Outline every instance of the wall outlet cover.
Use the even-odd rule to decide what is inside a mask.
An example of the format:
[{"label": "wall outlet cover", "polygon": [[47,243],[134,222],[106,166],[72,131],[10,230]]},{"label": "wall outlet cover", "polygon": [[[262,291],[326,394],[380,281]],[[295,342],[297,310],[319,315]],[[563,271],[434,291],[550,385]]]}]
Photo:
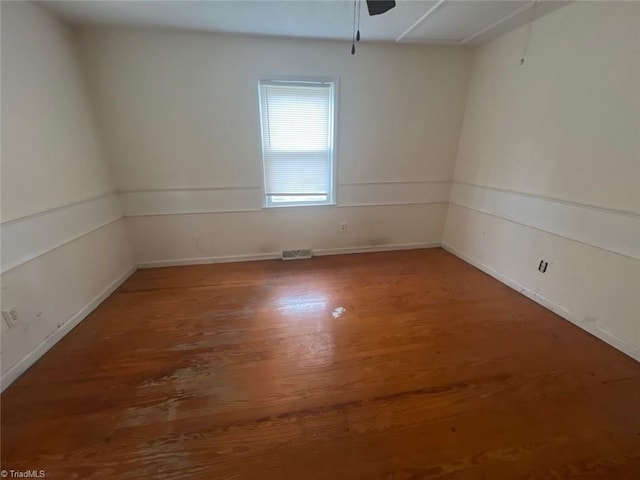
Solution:
[{"label": "wall outlet cover", "polygon": [[6,310],[2,310],[2,316],[4,317],[5,321],[9,327],[11,327],[17,324],[19,319],[18,318],[17,310],[15,308],[11,308]]}]

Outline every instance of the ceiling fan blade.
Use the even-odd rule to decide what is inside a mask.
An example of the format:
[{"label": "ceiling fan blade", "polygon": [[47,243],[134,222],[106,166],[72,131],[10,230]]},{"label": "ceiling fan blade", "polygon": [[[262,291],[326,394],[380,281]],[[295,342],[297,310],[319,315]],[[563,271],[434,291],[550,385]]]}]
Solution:
[{"label": "ceiling fan blade", "polygon": [[396,6],[395,0],[366,0],[369,13],[370,16],[382,14],[388,11]]}]

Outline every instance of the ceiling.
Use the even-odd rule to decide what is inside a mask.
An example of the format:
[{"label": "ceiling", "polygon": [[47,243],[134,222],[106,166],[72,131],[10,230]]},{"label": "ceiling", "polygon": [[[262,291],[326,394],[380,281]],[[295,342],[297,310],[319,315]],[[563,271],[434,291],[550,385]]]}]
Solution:
[{"label": "ceiling", "polygon": [[[354,0],[225,0],[201,1],[179,0],[107,0],[77,1],[60,0],[38,2],[45,8],[72,25],[140,26],[174,28],[203,31],[258,35],[351,40],[354,12]],[[368,15],[366,3],[362,0],[360,28],[363,41],[412,42],[419,43],[478,44],[561,7],[570,2],[543,0],[411,0],[396,0],[396,7],[385,14],[372,17]]]}]

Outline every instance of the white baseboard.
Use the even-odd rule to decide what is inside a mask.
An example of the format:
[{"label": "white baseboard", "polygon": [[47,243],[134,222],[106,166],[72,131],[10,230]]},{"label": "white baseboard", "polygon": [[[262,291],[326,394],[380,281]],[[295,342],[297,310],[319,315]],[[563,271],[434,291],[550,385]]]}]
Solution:
[{"label": "white baseboard", "polygon": [[201,257],[180,259],[160,260],[155,260],[147,262],[138,263],[138,268],[144,269],[151,268],[181,266],[221,263],[242,262],[248,261],[267,260],[277,259],[281,258],[281,253],[273,253],[234,255],[223,256]]},{"label": "white baseboard", "polygon": [[418,249],[437,248],[442,245],[438,242],[427,243],[390,244],[388,245],[364,246],[360,247],[347,247],[328,249],[323,249],[313,250],[313,255],[318,256],[333,255],[348,254],[367,253],[391,251],[396,251]]},{"label": "white baseboard", "polygon": [[639,362],[640,362],[640,349],[602,329],[592,322],[588,322],[563,307],[540,295],[534,291],[520,284],[514,280],[498,272],[490,267],[471,258],[461,252],[446,244],[441,244],[442,248],[461,259],[477,268],[544,307],[553,312],[594,336]]},{"label": "white baseboard", "polygon": [[[279,259],[281,258],[281,252],[273,252],[271,253],[219,256],[163,260],[158,260],[139,263],[137,268],[150,268],[220,263],[240,262],[249,261]],[[372,246],[348,247],[312,250],[314,256],[349,254],[391,251],[416,249],[433,248],[440,247],[440,243],[410,243],[406,244],[393,244]]]},{"label": "white baseboard", "polygon": [[114,281],[95,297],[84,307],[46,338],[29,353],[6,371],[2,376],[0,380],[0,391],[3,391],[39,359],[60,340],[85,318],[101,303],[108,297],[137,270],[133,265],[117,277]]}]

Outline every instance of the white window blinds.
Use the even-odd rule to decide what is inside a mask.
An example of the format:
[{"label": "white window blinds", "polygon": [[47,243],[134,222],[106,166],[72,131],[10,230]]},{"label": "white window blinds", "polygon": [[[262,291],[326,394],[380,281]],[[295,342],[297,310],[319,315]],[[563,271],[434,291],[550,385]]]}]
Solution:
[{"label": "white window blinds", "polygon": [[333,199],[333,148],[334,84],[330,82],[263,81],[260,84],[260,94],[265,192],[267,205],[331,203]]}]

